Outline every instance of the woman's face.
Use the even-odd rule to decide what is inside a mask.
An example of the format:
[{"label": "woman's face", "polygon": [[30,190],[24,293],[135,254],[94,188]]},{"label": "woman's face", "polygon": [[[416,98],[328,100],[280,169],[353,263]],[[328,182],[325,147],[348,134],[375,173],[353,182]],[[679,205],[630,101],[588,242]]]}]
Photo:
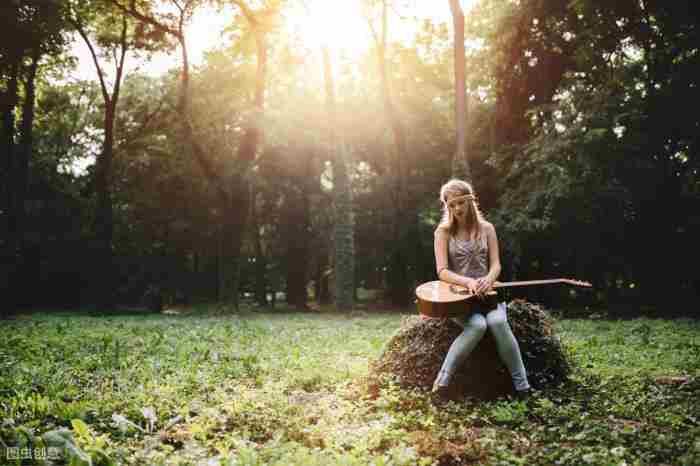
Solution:
[{"label": "woman's face", "polygon": [[446,198],[448,208],[455,218],[462,222],[464,221],[470,205],[469,193],[447,193]]}]

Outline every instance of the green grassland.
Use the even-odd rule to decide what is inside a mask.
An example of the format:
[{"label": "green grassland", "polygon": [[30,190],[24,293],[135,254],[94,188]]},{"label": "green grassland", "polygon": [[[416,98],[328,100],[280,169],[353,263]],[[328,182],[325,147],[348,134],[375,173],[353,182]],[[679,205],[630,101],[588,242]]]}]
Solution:
[{"label": "green grassland", "polygon": [[[225,313],[203,307],[176,315],[127,313],[107,316],[90,316],[74,313],[35,313],[4,322],[0,328],[0,412],[3,461],[9,464],[243,465],[427,465],[438,464],[533,465],[687,465],[700,464],[700,322],[688,320],[559,320],[556,328],[575,367],[571,380],[525,401],[504,399],[492,402],[463,401],[435,404],[425,392],[403,390],[387,379],[377,390],[367,383],[368,368],[408,314],[373,312],[349,314],[280,311]],[[52,447],[61,454],[48,459],[13,459],[20,453]]]}]

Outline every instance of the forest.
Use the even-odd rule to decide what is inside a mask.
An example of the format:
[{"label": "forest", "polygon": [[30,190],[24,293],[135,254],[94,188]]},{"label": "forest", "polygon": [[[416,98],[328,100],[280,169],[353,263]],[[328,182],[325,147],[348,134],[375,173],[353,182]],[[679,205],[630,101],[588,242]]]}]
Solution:
[{"label": "forest", "polygon": [[[82,466],[437,465],[700,466],[700,275],[696,270],[700,224],[699,3],[691,1],[619,0],[0,0],[0,465]],[[498,289],[496,310],[461,295],[460,321],[425,311],[419,287],[446,278],[437,261],[438,229],[448,202],[440,196],[441,186],[454,179],[471,182],[474,202],[496,231],[501,267],[497,283],[540,280],[575,283]]]},{"label": "forest", "polygon": [[[50,0],[4,1],[0,53],[0,87],[3,119],[0,226],[4,312],[36,306],[104,306],[217,302],[236,308],[242,298],[263,306],[278,299],[301,309],[313,302],[351,308],[359,289],[377,290],[389,306],[409,305],[415,284],[434,279],[433,232],[441,214],[437,190],[450,177],[472,180],[486,218],[496,226],[501,244],[503,279],[575,277],[593,282],[595,293],[577,293],[561,288],[529,288],[522,295],[559,307],[607,307],[624,314],[694,314],[700,285],[694,269],[700,223],[697,151],[699,119],[693,103],[698,101],[698,53],[697,8],[692,1],[670,5],[653,1],[478,1],[464,15],[465,59],[463,119],[455,120],[453,24],[411,17],[410,3],[358,2],[365,26],[352,41],[365,44],[351,52],[319,34],[304,36],[284,25],[292,18],[315,18],[315,5],[290,0],[258,2]],[[231,14],[219,40],[196,66],[188,62],[188,23],[200,9],[218,7]],[[159,53],[173,56],[172,67],[158,75],[127,67]],[[75,47],[90,47],[85,70],[78,78]],[[329,12],[319,22],[344,21]]]}]

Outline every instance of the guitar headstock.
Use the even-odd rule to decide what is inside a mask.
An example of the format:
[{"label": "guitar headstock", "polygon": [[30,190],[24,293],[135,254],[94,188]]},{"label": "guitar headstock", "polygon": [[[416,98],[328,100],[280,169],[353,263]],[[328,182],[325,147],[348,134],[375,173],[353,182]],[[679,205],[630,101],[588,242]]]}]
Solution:
[{"label": "guitar headstock", "polygon": [[592,285],[590,282],[571,279],[561,279],[562,282],[570,285],[584,287],[592,287]]}]

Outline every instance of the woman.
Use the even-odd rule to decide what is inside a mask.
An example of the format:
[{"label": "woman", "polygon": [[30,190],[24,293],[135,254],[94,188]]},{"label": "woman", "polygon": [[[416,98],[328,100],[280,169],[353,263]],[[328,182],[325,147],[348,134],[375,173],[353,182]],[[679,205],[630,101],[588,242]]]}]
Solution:
[{"label": "woman", "polygon": [[[482,295],[491,289],[501,271],[498,242],[494,226],[485,220],[479,210],[472,186],[465,181],[454,179],[444,184],[440,191],[440,199],[443,205],[443,217],[435,232],[434,244],[437,273],[440,280],[465,287],[473,294]],[[452,344],[433,385],[433,392],[447,397],[449,384],[454,374],[483,336],[488,328],[493,334],[500,357],[510,371],[515,390],[519,397],[527,396],[531,390],[518,344],[507,321],[505,302],[501,302],[495,308],[452,319],[464,329]]]}]

